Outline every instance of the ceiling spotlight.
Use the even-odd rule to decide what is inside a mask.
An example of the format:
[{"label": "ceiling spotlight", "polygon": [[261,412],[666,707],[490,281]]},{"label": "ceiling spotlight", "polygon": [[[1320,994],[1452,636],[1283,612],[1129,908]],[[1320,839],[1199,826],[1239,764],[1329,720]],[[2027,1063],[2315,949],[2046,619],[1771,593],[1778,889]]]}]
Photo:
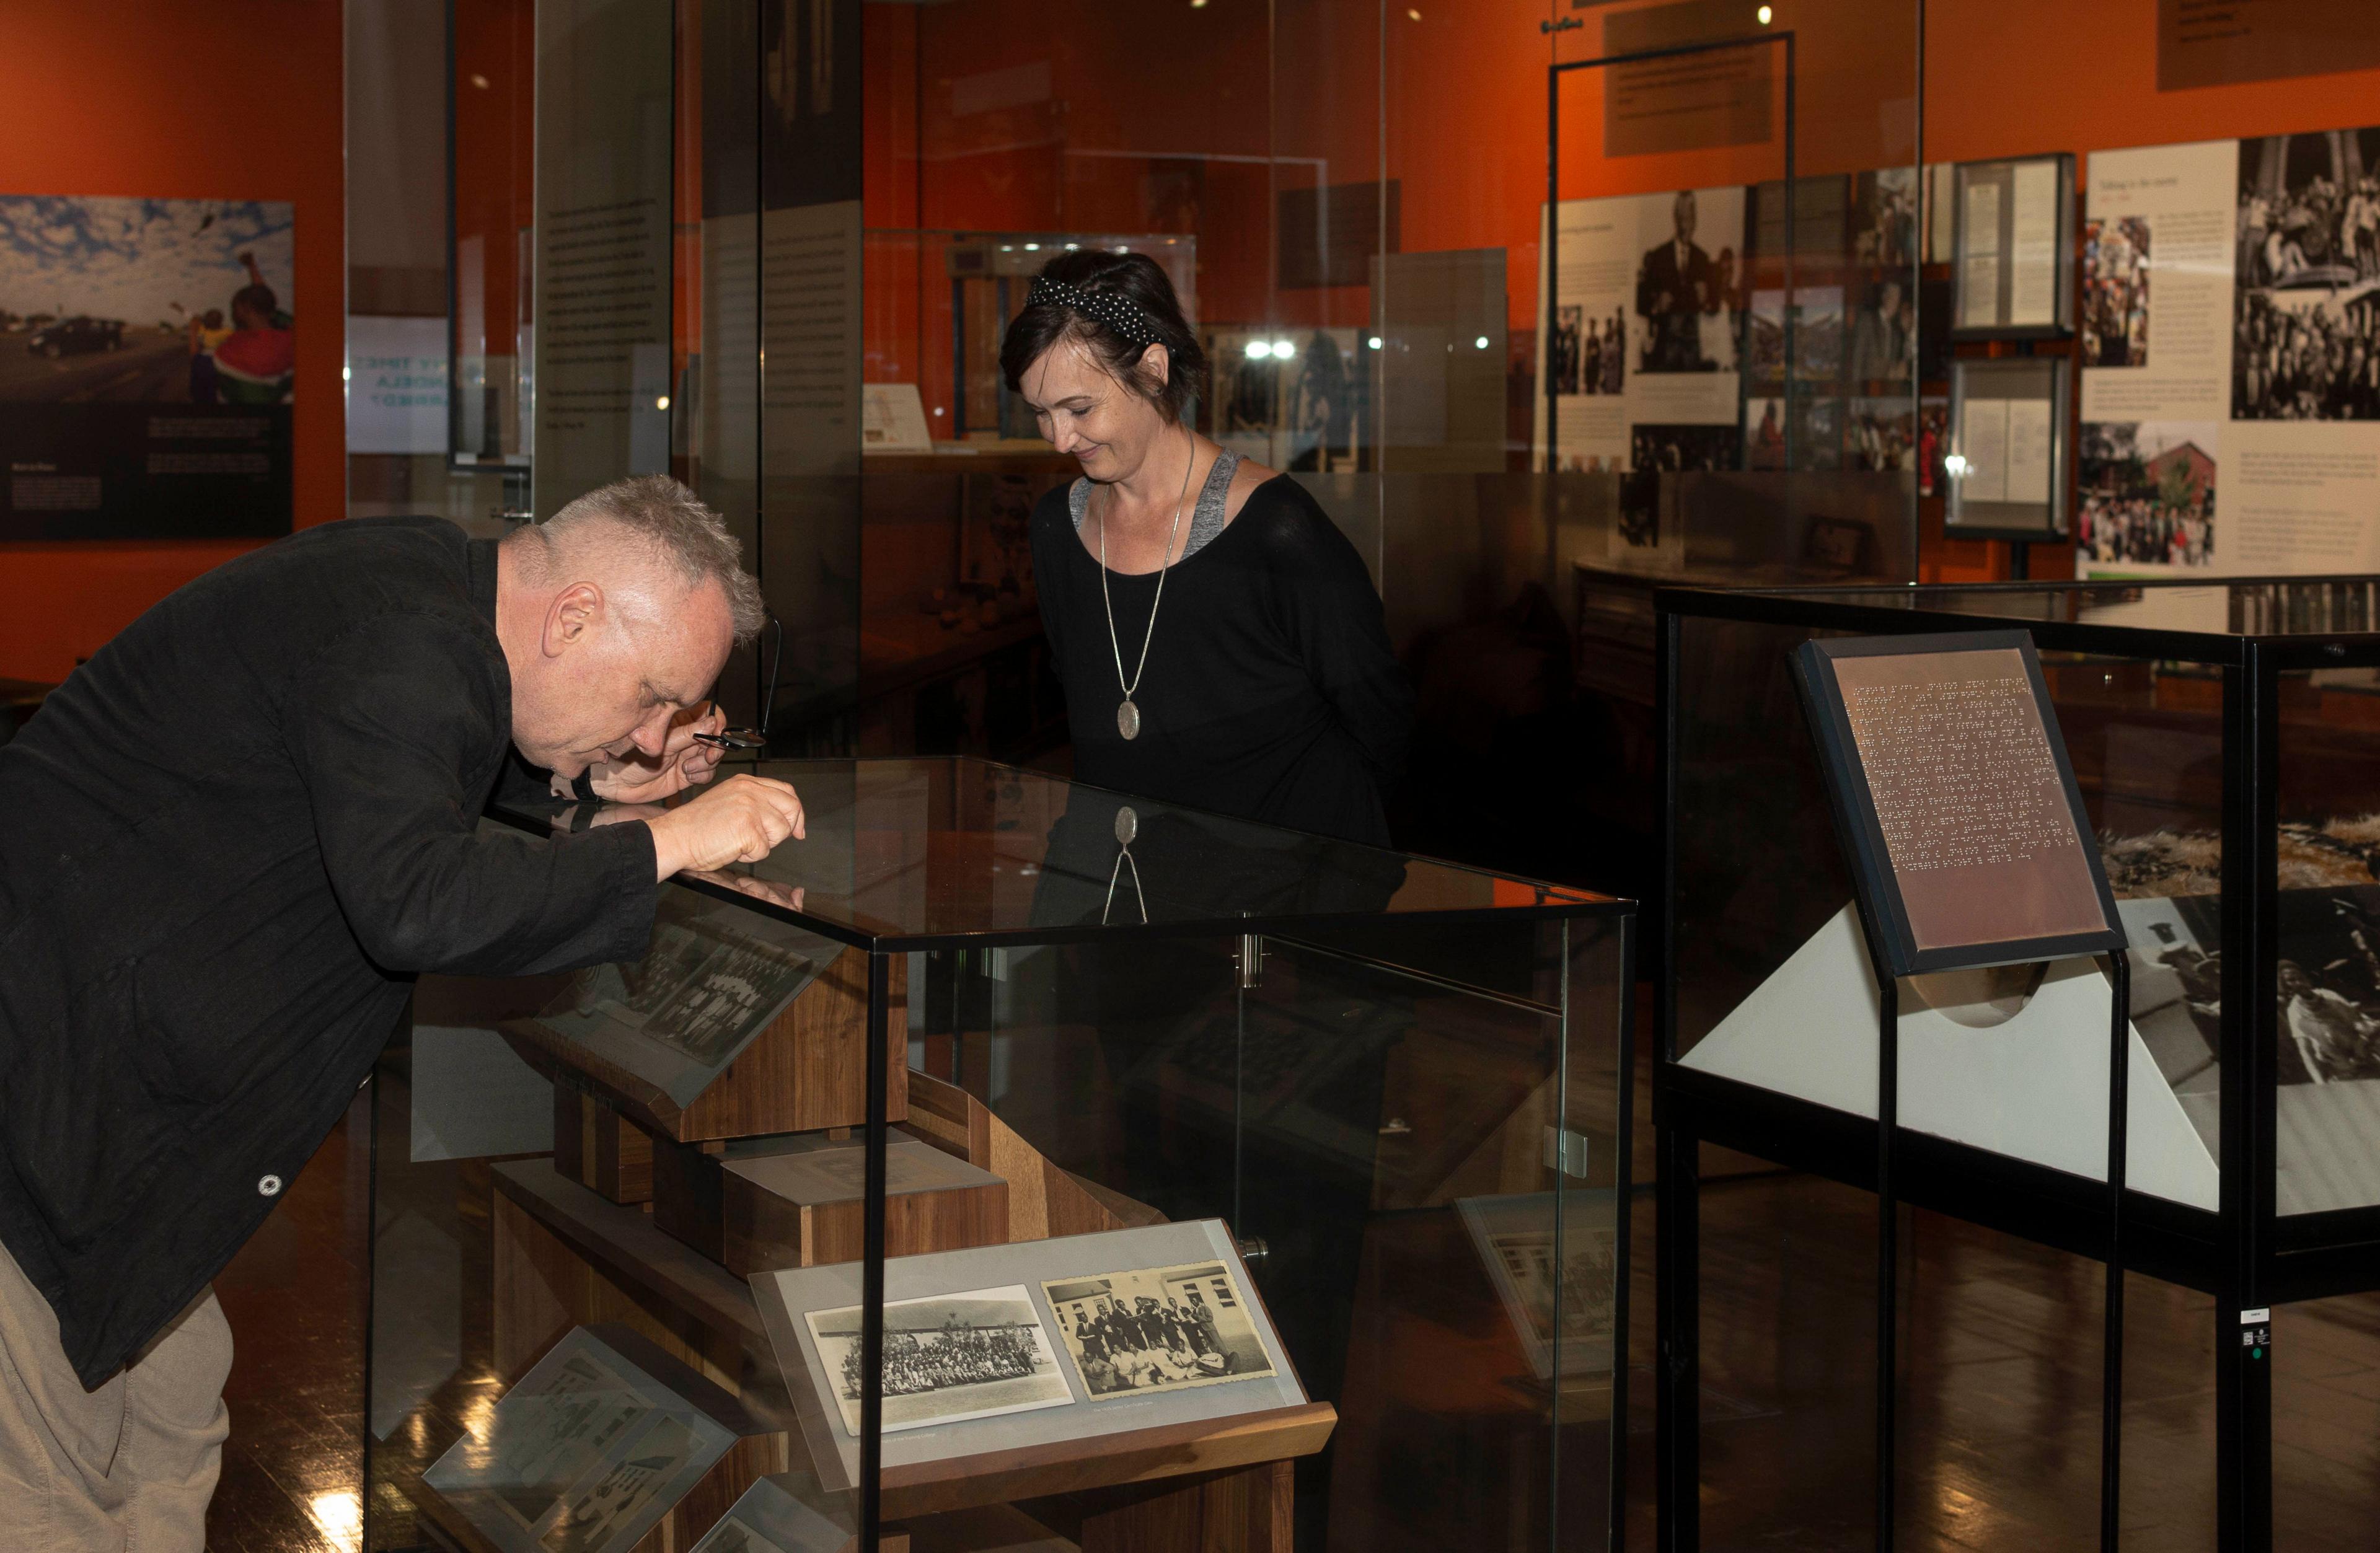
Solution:
[{"label": "ceiling spotlight", "polygon": [[1208,4],[1209,0],[1189,0],[1190,8],[1204,8]]},{"label": "ceiling spotlight", "polygon": [[1488,336],[1477,336],[1475,342],[1475,347],[1481,350],[1487,349],[1489,345]]},{"label": "ceiling spotlight", "polygon": [[1279,339],[1272,342],[1271,348],[1272,355],[1278,359],[1286,360],[1294,357],[1297,348],[1292,341],[1285,339]]},{"label": "ceiling spotlight", "polygon": [[1079,244],[1070,242],[1063,245],[1065,251],[1076,251],[1079,248]]},{"label": "ceiling spotlight", "polygon": [[475,73],[470,77],[471,84],[478,90],[488,90],[491,85],[489,78],[484,75]]},{"label": "ceiling spotlight", "polygon": [[1968,459],[1961,454],[1951,454],[1945,457],[1944,466],[1946,473],[1954,479],[1960,479],[1969,472],[1971,467]]},{"label": "ceiling spotlight", "polygon": [[1265,358],[1270,355],[1270,346],[1269,343],[1261,340],[1250,340],[1245,347],[1245,352],[1247,358],[1253,360]]},{"label": "ceiling spotlight", "polygon": [[1411,20],[1418,22],[1422,19],[1420,12],[1416,9],[1409,8],[1406,14]]},{"label": "ceiling spotlight", "polygon": [[1040,246],[1037,243],[1028,242],[1023,245],[1025,251],[1031,252],[1038,251]]},{"label": "ceiling spotlight", "polygon": [[1127,247],[1123,245],[1116,245],[1112,250],[1118,254],[1124,254],[1129,251]]},{"label": "ceiling spotlight", "polygon": [[1014,251],[1014,245],[1002,245],[1001,252],[1011,252]]},{"label": "ceiling spotlight", "polygon": [[1770,25],[1772,18],[1772,6],[1766,5],[1762,5],[1756,8],[1755,17],[1758,24],[1764,26]]},{"label": "ceiling spotlight", "polygon": [[662,395],[656,398],[655,406],[656,410],[664,411],[669,409],[671,401],[668,396]]},{"label": "ceiling spotlight", "polygon": [[1368,336],[1367,344],[1369,348],[1376,350],[1382,348],[1382,337],[1376,335]]}]

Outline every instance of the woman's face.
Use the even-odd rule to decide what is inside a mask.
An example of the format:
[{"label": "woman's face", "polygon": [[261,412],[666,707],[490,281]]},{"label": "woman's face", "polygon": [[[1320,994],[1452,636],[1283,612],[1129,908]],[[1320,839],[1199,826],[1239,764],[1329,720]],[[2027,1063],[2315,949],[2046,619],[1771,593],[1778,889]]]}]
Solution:
[{"label": "woman's face", "polygon": [[[1111,376],[1079,341],[1067,338],[1044,354],[1024,373],[1020,386],[1041,432],[1060,453],[1076,457],[1087,477],[1103,482],[1124,478],[1138,468],[1151,443],[1166,423],[1157,406]],[[1167,365],[1166,352],[1153,346],[1143,363],[1162,382]]]}]

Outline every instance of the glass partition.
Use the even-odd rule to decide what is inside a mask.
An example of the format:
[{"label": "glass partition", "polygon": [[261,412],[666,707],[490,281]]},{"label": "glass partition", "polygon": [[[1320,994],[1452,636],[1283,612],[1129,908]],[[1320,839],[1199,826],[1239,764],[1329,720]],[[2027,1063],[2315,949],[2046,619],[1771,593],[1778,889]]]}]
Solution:
[{"label": "glass partition", "polygon": [[[1099,1547],[1140,1525],[1196,1526],[1203,1547],[1573,1547],[1612,1535],[1623,1455],[1627,1014],[1633,981],[1631,908],[1608,898],[1188,811],[977,761],[769,763],[805,795],[808,836],[754,866],[663,889],[650,948],[636,964],[506,981],[424,980],[410,1033],[384,1060],[377,1092],[368,1546],[626,1547],[650,1535],[679,1547],[768,1513],[833,1547],[868,1530],[965,1548],[1053,1537]],[[542,830],[633,821],[637,812],[565,807],[509,817]]]}]

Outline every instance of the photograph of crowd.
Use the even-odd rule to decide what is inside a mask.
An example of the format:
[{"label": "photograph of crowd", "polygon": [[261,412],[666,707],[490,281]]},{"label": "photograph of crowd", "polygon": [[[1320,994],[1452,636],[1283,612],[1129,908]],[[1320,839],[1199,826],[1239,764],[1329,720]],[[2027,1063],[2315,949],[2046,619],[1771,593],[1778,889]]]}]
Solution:
[{"label": "photograph of crowd", "polygon": [[[1073,1400],[1027,1289],[1014,1285],[886,1304],[883,1315],[883,1429],[889,1432],[1067,1404]],[[858,1435],[862,1389],[859,1306],[810,1313],[807,1319],[827,1375],[832,1377],[845,1431]]]},{"label": "photograph of crowd", "polygon": [[2242,419],[2380,419],[2380,320],[2375,320],[2374,287],[2380,287],[2380,129],[2267,137],[2241,141],[2237,215],[2232,415]]},{"label": "photograph of crowd", "polygon": [[2091,562],[2198,567],[2211,564],[2215,552],[2214,518],[2216,490],[2216,426],[2199,422],[2084,422],[2082,427],[2079,459],[2081,507],[2075,536],[2079,552]]},{"label": "photograph of crowd", "polygon": [[2147,365],[2150,234],[2148,221],[2140,217],[2087,220],[2083,226],[2082,365],[2091,367],[2134,368]]},{"label": "photograph of crowd", "polygon": [[1047,1282],[1043,1286],[1064,1342],[1093,1401],[1170,1388],[1200,1387],[1271,1376],[1275,1371],[1249,1316],[1245,1298],[1231,1268],[1211,1262],[1121,1272]]},{"label": "photograph of crowd", "polygon": [[1700,232],[1701,214],[1695,191],[1683,190],[1670,202],[1670,237],[1644,252],[1635,276],[1634,309],[1641,325],[1634,370],[1649,373],[1735,370],[1737,321],[1744,304],[1738,254],[1742,218],[1740,200],[1731,206],[1733,232],[1713,250]]},{"label": "photograph of crowd", "polygon": [[1555,309],[1555,324],[1548,344],[1548,371],[1554,394],[1561,396],[1616,394],[1621,391],[1625,360],[1626,336],[1624,315],[1616,309],[1609,317],[1587,322],[1583,306],[1567,306]]},{"label": "photograph of crowd", "polygon": [[288,404],[294,389],[293,205],[282,202],[47,197],[0,197],[0,400],[265,405]]},{"label": "photograph of crowd", "polygon": [[1854,196],[1852,247],[1855,263],[1872,266],[1906,267],[1915,262],[1918,206],[1916,167],[1901,166],[1858,174]]}]

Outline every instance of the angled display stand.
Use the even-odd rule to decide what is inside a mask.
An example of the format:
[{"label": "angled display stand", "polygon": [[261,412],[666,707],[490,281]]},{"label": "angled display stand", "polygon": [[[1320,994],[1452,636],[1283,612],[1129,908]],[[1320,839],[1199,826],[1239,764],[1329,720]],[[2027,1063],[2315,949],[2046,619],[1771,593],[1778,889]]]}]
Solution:
[{"label": "angled display stand", "polygon": [[[747,1489],[742,1544],[814,1547],[1279,1552],[1322,1537],[1362,1545],[1411,1510],[1413,1473],[1439,1474],[1422,1535],[1547,1548],[1608,1545],[1619,1523],[1625,1342],[1625,1086],[1633,908],[1625,902],[1165,807],[968,759],[761,764],[802,793],[809,833],[742,875],[671,885],[651,951],[638,965],[425,994],[443,1033],[388,1060],[382,1110],[457,1089],[435,1071],[475,1028],[530,1082],[482,1081],[524,1114],[472,1117],[482,1156],[378,1151],[372,1458],[376,1549],[443,1526],[430,1473],[570,1333],[617,1326],[727,1397],[782,1450],[774,1486],[737,1481],[669,1513],[667,1547],[712,1535]],[[587,816],[540,807],[500,817],[532,831],[568,831]],[[1482,1483],[1459,1468],[1487,1440],[1512,1475]]]},{"label": "angled display stand", "polygon": [[[1656,1450],[1664,1547],[1699,1546],[1697,1147],[1708,1141],[2108,1265],[2163,1280],[2214,1296],[2217,1546],[2257,1553],[2271,1547],[2271,1343],[2289,1341],[2288,1303],[2380,1287],[2380,1175],[2362,1139],[2380,1068],[2356,1036],[2380,1010],[2380,886],[2369,829],[2380,793],[2380,595],[2367,577],[1664,593],[1658,596],[1667,900],[1654,1073],[1660,1147],[1658,1339],[1665,1354]],[[1821,749],[1805,730],[1792,663],[1847,638],[1895,638],[1909,652],[1940,633],[1991,634],[2030,644],[2071,780],[2078,837],[2106,880],[2122,953],[2028,968],[1918,974],[1863,927],[1864,864],[1842,846]],[[2102,1463],[2109,1491],[2121,1441],[2110,1365]],[[1879,1328],[1879,1412],[1888,1423],[1895,1365],[1890,1335]]]}]

